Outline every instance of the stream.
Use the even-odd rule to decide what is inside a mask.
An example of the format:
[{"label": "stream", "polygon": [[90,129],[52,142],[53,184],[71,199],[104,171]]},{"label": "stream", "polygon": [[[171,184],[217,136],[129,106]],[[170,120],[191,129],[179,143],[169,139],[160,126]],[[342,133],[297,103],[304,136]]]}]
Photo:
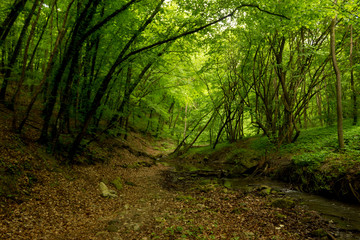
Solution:
[{"label": "stream", "polygon": [[265,178],[227,178],[221,179],[221,183],[225,186],[232,189],[244,190],[246,191],[262,185],[265,185],[294,199],[300,203],[305,209],[317,211],[325,219],[335,224],[339,231],[337,238],[340,239],[360,239],[360,205],[350,204],[319,196],[293,190],[289,184]]},{"label": "stream", "polygon": [[294,187],[287,183],[270,179],[265,177],[226,177],[226,171],[217,169],[228,169],[220,164],[214,170],[211,166],[207,167],[201,162],[197,164],[191,163],[187,165],[183,163],[176,162],[168,164],[173,167],[173,173],[178,176],[183,175],[189,177],[194,177],[200,179],[207,179],[222,185],[227,188],[235,190],[242,190],[246,192],[252,191],[257,188],[263,185],[267,186],[282,194],[291,198],[305,209],[317,212],[334,227],[338,231],[335,237],[337,239],[345,239],[347,240],[360,239],[360,205],[347,203],[323,197],[318,195],[306,193],[294,190]]}]

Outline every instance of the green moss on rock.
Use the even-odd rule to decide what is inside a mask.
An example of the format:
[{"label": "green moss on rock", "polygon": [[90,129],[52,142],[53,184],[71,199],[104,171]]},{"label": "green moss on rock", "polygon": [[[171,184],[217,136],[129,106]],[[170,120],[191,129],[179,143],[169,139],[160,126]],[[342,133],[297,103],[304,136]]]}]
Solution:
[{"label": "green moss on rock", "polygon": [[119,177],[115,179],[111,182],[117,190],[122,190],[123,186],[121,177]]},{"label": "green moss on rock", "polygon": [[294,208],[295,206],[295,202],[291,200],[287,199],[276,199],[272,201],[270,205],[273,207],[280,208],[288,208],[286,209]]}]

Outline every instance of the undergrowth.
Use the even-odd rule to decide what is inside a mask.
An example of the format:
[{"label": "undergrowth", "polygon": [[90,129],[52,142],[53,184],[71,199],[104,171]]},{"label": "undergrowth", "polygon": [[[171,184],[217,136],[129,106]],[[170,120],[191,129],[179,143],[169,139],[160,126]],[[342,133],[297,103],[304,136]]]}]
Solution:
[{"label": "undergrowth", "polygon": [[338,148],[337,132],[336,126],[313,128],[302,131],[300,137],[295,143],[284,145],[280,148],[280,153],[284,154],[291,153],[295,154],[292,161],[299,166],[308,166],[313,168],[317,168],[325,161],[347,161],[360,162],[360,126],[352,126],[348,121],[344,126],[344,132],[345,148],[341,150]]},{"label": "undergrowth", "polygon": [[340,149],[338,145],[337,132],[336,126],[322,127],[307,129],[302,131],[300,136],[296,142],[282,146],[279,151],[279,155],[292,155],[291,165],[287,168],[282,170],[279,174],[282,179],[299,185],[300,190],[308,192],[313,192],[339,198],[343,200],[356,201],[360,201],[359,195],[360,187],[360,183],[359,179],[360,175],[360,126],[354,126],[349,122],[345,122],[344,127],[344,131],[345,149]]}]

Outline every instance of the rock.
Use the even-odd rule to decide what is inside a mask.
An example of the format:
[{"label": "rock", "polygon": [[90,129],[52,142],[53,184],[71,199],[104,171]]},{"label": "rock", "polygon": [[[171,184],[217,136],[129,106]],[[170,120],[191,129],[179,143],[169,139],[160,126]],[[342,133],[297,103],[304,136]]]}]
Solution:
[{"label": "rock", "polygon": [[198,189],[202,192],[206,192],[204,193],[210,192],[216,190],[216,186],[212,184],[208,184],[210,185],[201,186],[203,185],[199,186],[198,185]]},{"label": "rock", "polygon": [[104,184],[106,183],[100,182],[99,187],[100,185],[101,195],[104,197],[112,198],[117,197],[116,192],[112,190],[109,190],[107,186]]},{"label": "rock", "polygon": [[236,164],[230,164],[230,168],[229,166],[228,169],[230,172],[230,176],[238,176],[244,174],[250,174],[255,170],[259,163],[259,159],[255,158],[240,158],[242,159],[237,159]]},{"label": "rock", "polygon": [[260,188],[260,193],[265,196],[268,195],[270,195],[272,190],[272,188],[268,186],[264,185],[261,185]]},{"label": "rock", "polygon": [[291,200],[287,199],[276,199],[272,201],[270,205],[273,207],[280,208],[288,208],[286,209],[294,208],[295,206],[295,202]]},{"label": "rock", "polygon": [[136,184],[132,182],[128,181],[125,181],[125,184],[131,186],[136,186]]},{"label": "rock", "polygon": [[118,220],[112,220],[110,221],[109,221],[107,226],[106,229],[109,232],[118,232],[120,228],[120,221]]},{"label": "rock", "polygon": [[226,180],[223,185],[225,188],[230,189],[232,188],[232,182],[227,180]]},{"label": "rock", "polygon": [[201,210],[205,209],[207,207],[203,204],[197,204],[196,207]]},{"label": "rock", "polygon": [[97,237],[104,235],[107,235],[108,233],[109,232],[101,231],[99,232],[98,232],[94,235]]},{"label": "rock", "polygon": [[275,215],[277,218],[282,219],[286,219],[287,217],[287,216],[277,212],[276,211]]},{"label": "rock", "polygon": [[252,239],[256,236],[255,235],[253,232],[247,231],[248,232],[244,232],[244,233],[246,237],[246,239]]},{"label": "rock", "polygon": [[326,237],[328,235],[326,231],[324,229],[320,228],[316,230],[314,230],[311,234],[315,237],[321,237],[319,238],[323,237]]},{"label": "rock", "polygon": [[240,214],[244,212],[246,212],[250,209],[243,207],[239,208],[236,208],[231,211],[231,213],[236,214]]},{"label": "rock", "polygon": [[119,231],[119,227],[116,225],[108,225],[106,228],[107,231],[110,232],[115,232]]},{"label": "rock", "polygon": [[140,228],[141,227],[140,224],[135,224],[133,228],[135,231],[138,231]]},{"label": "rock", "polygon": [[111,182],[115,187],[116,189],[120,191],[121,189],[122,191],[123,186],[121,177],[119,177],[115,179]]}]

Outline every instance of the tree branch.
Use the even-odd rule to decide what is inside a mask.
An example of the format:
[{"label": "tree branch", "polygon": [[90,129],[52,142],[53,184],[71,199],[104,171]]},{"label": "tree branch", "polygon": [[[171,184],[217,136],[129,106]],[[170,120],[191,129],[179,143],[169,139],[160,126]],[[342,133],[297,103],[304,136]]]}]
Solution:
[{"label": "tree branch", "polygon": [[222,17],[216,20],[204,25],[192,30],[183,33],[169,38],[168,39],[159,41],[155,43],[139,49],[133,51],[126,55],[123,59],[123,61],[127,60],[131,56],[153,48],[166,43],[177,40],[178,39],[195,33],[207,28],[220,22],[228,18],[233,16],[240,8],[247,7],[251,7],[256,8],[260,11],[264,12],[268,14],[284,18],[288,20],[290,20],[290,18],[280,14],[270,12],[266,10],[260,8],[258,5],[254,4],[243,4],[238,7],[229,14]]},{"label": "tree branch", "polygon": [[94,26],[88,31],[86,33],[83,38],[84,39],[88,38],[91,35],[98,30],[108,22],[119,14],[127,9],[133,4],[142,1],[140,0],[132,0],[130,1],[119,9],[115,11],[100,22],[98,23]]}]

